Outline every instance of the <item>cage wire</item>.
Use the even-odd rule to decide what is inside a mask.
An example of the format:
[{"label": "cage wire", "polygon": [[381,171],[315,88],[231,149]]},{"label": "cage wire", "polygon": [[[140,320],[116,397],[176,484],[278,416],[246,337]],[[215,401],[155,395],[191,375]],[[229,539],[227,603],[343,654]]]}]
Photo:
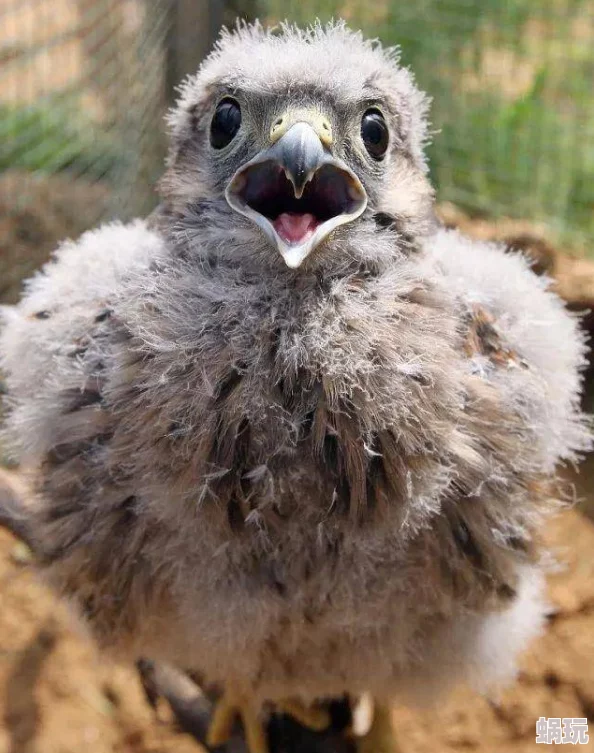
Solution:
[{"label": "cage wire", "polygon": [[0,0],[0,298],[14,301],[20,278],[38,265],[63,237],[74,237],[104,219],[115,217],[127,218],[150,211],[155,202],[154,184],[162,169],[164,153],[163,116],[167,105],[166,60],[171,18],[171,3],[140,0]]},{"label": "cage wire", "polygon": [[0,0],[0,296],[11,298],[11,278],[21,278],[23,262],[33,267],[61,237],[75,235],[107,217],[128,217],[149,212],[155,201],[154,185],[164,163],[163,120],[173,80],[189,70],[170,66],[172,53],[185,53],[190,62],[206,51],[221,20],[229,23],[235,15],[258,17],[271,24],[284,18],[302,23],[339,17],[388,44],[401,44],[403,62],[412,67],[421,86],[433,96],[432,125],[435,136],[428,153],[439,200],[453,202],[470,214],[522,218],[537,224],[566,243],[588,251],[594,238],[594,0],[419,0],[414,4],[393,0],[227,0]]}]

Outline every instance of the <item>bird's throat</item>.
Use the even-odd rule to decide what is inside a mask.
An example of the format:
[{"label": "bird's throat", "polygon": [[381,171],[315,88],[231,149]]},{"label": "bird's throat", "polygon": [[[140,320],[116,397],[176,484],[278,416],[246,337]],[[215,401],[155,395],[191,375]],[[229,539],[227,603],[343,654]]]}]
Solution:
[{"label": "bird's throat", "polygon": [[288,244],[296,244],[305,242],[313,235],[319,223],[314,215],[310,213],[303,213],[283,212],[274,220],[273,225],[279,236]]}]

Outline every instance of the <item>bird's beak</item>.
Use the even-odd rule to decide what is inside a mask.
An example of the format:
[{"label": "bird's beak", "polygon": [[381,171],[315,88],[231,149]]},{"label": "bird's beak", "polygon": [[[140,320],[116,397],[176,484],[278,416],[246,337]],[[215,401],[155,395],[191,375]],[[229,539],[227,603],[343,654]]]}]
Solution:
[{"label": "bird's beak", "polygon": [[331,155],[332,136],[329,124],[317,114],[299,113],[298,117],[287,115],[277,121],[271,132],[272,145],[240,168],[232,178],[225,192],[227,201],[232,208],[254,221],[265,233],[278,249],[289,268],[298,268],[305,258],[338,226],[352,221],[361,215],[367,205],[367,195],[360,181],[345,163]]}]

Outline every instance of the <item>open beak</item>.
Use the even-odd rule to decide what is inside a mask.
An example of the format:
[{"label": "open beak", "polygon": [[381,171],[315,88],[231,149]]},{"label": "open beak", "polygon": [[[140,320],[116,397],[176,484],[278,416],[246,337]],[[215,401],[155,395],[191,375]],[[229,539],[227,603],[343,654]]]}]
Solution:
[{"label": "open beak", "polygon": [[277,247],[289,268],[298,268],[305,258],[337,227],[359,217],[367,205],[367,196],[361,182],[345,163],[333,157],[328,148],[331,141],[329,126],[324,122],[325,131],[321,131],[314,119],[312,123],[302,119],[292,123],[279,134],[271,133],[272,146],[241,167],[235,174],[226,189],[225,196],[230,206],[256,223]]}]

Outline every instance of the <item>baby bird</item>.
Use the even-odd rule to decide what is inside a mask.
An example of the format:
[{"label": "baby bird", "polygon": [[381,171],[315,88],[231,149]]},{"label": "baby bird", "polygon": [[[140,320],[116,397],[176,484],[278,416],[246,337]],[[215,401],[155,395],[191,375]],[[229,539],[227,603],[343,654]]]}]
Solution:
[{"label": "baby bird", "polygon": [[541,626],[544,612],[537,529],[556,504],[555,467],[591,446],[579,401],[585,346],[576,321],[522,258],[438,228],[425,157],[428,102],[396,55],[338,23],[301,30],[285,24],[277,33],[254,24],[224,34],[196,76],[187,80],[169,120],[171,143],[159,208],[148,221],[110,224],[61,246],[50,263],[28,283],[19,306],[5,310],[0,349],[8,394],[7,432],[35,493],[24,514],[44,577],[74,606],[100,645],[127,661],[146,656],[191,670],[224,693],[209,733],[212,746],[225,741],[235,714],[240,711],[252,752],[267,750],[259,721],[267,710],[284,710],[320,728],[327,723],[323,700],[370,695],[379,704],[424,702],[460,680],[484,689],[513,675],[516,655]]}]

